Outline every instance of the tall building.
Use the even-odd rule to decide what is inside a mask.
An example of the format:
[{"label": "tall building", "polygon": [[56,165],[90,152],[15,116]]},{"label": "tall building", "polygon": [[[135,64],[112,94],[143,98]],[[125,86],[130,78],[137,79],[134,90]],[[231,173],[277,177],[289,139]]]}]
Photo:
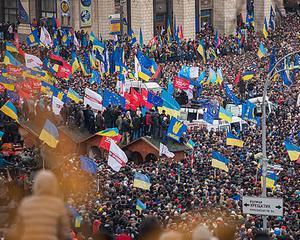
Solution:
[{"label": "tall building", "polygon": [[[157,31],[167,28],[168,21],[172,28],[176,21],[176,26],[182,26],[183,32],[185,38],[193,38],[203,25],[211,23],[216,31],[229,34],[234,32],[237,24],[237,17],[241,12],[245,22],[247,10],[247,6],[252,5],[253,7],[255,22],[255,26],[258,30],[262,30],[262,25],[265,17],[269,18],[271,4],[275,8],[284,10],[283,5],[283,0],[0,0],[0,21],[6,21],[15,22],[19,19],[22,23],[19,28],[19,33],[27,34],[30,30],[29,24],[33,19],[48,18],[55,17],[60,20],[62,27],[71,27],[88,31],[93,31],[96,35],[101,36],[106,38],[111,37],[110,32],[126,32],[130,27],[138,37],[141,28],[143,34],[143,38],[145,42],[151,39]],[[126,24],[119,24],[120,19],[126,18]]]}]

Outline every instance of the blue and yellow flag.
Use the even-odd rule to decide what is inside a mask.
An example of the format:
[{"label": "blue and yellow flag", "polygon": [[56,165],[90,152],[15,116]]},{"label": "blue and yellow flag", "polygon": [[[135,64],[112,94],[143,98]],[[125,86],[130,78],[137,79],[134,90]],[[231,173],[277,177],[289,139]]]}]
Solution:
[{"label": "blue and yellow flag", "polygon": [[92,41],[93,45],[93,50],[98,50],[102,53],[103,52],[105,47],[104,43],[103,43],[95,36],[93,32],[91,32],[90,37],[90,41]]},{"label": "blue and yellow flag", "polygon": [[80,65],[75,53],[72,53],[72,58],[70,64],[71,62],[72,70],[72,74],[75,72],[80,69]]},{"label": "blue and yellow flag", "polygon": [[209,68],[209,74],[208,78],[207,83],[210,83],[215,84],[217,80],[217,76],[215,71],[211,68]]},{"label": "blue and yellow flag", "polygon": [[17,66],[21,66],[22,64],[17,60],[15,58],[9,51],[6,51],[5,54],[3,63],[7,65],[11,64],[12,65]]},{"label": "blue and yellow flag", "polygon": [[[273,172],[268,172],[266,178],[266,187],[269,188],[274,189],[275,187],[275,185],[278,179],[278,176]],[[263,178],[261,175],[261,187],[263,184]]]},{"label": "blue and yellow flag", "polygon": [[35,29],[26,37],[26,44],[31,47],[37,45],[41,44],[40,43],[40,40],[38,35],[38,31],[39,30]]},{"label": "blue and yellow flag", "polygon": [[195,141],[194,143],[191,139],[186,143],[186,147],[187,146],[192,149],[194,149],[195,145]]},{"label": "blue and yellow flag", "polygon": [[133,187],[140,188],[146,190],[150,190],[151,184],[150,179],[146,175],[136,172],[134,176],[134,178]]},{"label": "blue and yellow flag", "polygon": [[146,209],[146,204],[144,204],[141,200],[137,199],[136,204],[136,210],[140,211],[138,212],[140,213],[144,210]]},{"label": "blue and yellow flag", "polygon": [[141,69],[138,73],[138,77],[145,81],[148,81],[152,78],[153,74],[151,71],[146,68],[142,66],[141,65]]},{"label": "blue and yellow flag", "polygon": [[297,146],[289,141],[286,140],[284,143],[285,147],[291,161],[297,161],[299,159],[300,155],[300,147]]},{"label": "blue and yellow flag", "polygon": [[14,120],[19,123],[19,120],[17,110],[15,106],[9,101],[8,101],[1,107],[0,111],[1,111],[6,115],[13,119]]},{"label": "blue and yellow flag", "polygon": [[222,72],[220,68],[217,68],[217,76],[216,83],[220,85],[222,84],[223,80]]},{"label": "blue and yellow flag", "polygon": [[230,123],[232,122],[232,120],[233,114],[229,111],[228,111],[222,107],[220,105],[219,110],[219,118],[224,120]]},{"label": "blue and yellow flag", "polygon": [[244,141],[243,141],[234,135],[230,132],[228,132],[227,135],[226,141],[226,145],[232,146],[243,147],[244,143]]},{"label": "blue and yellow flag", "polygon": [[172,117],[167,131],[167,136],[177,141],[178,142],[180,142],[180,137],[181,137],[183,133],[187,131],[187,126],[183,123],[174,117]]},{"label": "blue and yellow flag", "polygon": [[142,30],[140,27],[139,41],[140,47],[143,47],[144,43],[143,42],[143,35]]},{"label": "blue and yellow flag", "polygon": [[118,128],[110,128],[103,130],[95,134],[97,135],[109,137],[114,137],[119,135],[119,131]]},{"label": "blue and yellow flag", "polygon": [[173,97],[170,93],[164,90],[162,90],[161,97],[163,100],[163,106],[158,108],[159,113],[162,113],[162,111],[165,111],[165,113],[173,117],[178,117],[180,114],[180,106],[176,100]]},{"label": "blue and yellow flag", "polygon": [[264,17],[263,33],[265,39],[267,39],[268,35],[268,26],[266,17]]},{"label": "blue and yellow flag", "polygon": [[255,73],[253,72],[255,71],[247,71],[243,73],[242,76],[242,80],[246,80],[244,81],[251,80],[253,78]]},{"label": "blue and yellow flag", "polygon": [[80,95],[71,88],[68,89],[67,97],[77,103],[79,103],[81,99]]},{"label": "blue and yellow flag", "polygon": [[39,137],[39,139],[45,143],[50,147],[55,149],[59,141],[59,135],[58,130],[54,124],[50,121],[47,119],[45,123],[43,128]]},{"label": "blue and yellow flag", "polygon": [[206,63],[206,59],[205,50],[204,41],[203,38],[200,42],[198,47],[197,50],[202,57],[205,65]]},{"label": "blue and yellow flag", "polygon": [[223,170],[227,172],[229,171],[228,167],[229,161],[228,159],[219,153],[215,151],[213,151],[212,154],[212,167],[217,168]]},{"label": "blue and yellow flag", "polygon": [[10,52],[19,53],[18,48],[17,50],[16,46],[9,42],[6,42],[6,50]]},{"label": "blue and yellow flag", "polygon": [[267,52],[262,42],[261,41],[260,46],[258,50],[257,54],[260,59],[266,56],[267,54]]},{"label": "blue and yellow flag", "polygon": [[10,91],[14,91],[15,87],[13,83],[12,83],[8,80],[1,76],[0,77],[0,85],[5,86],[3,87]]}]

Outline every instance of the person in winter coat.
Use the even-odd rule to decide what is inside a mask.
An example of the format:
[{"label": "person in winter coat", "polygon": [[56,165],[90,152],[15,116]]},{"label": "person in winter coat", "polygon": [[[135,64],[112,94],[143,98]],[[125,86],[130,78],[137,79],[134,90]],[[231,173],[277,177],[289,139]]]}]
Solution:
[{"label": "person in winter coat", "polygon": [[33,187],[33,195],[23,199],[18,209],[15,227],[9,232],[9,239],[16,240],[65,240],[70,239],[70,224],[68,214],[64,204],[63,200],[58,197],[58,183],[56,177],[52,172],[43,170],[38,173],[35,179]]}]

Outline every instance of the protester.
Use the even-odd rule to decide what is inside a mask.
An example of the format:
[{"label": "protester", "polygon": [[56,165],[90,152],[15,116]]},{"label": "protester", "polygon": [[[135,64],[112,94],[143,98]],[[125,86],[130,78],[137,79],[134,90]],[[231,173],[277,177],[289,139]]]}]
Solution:
[{"label": "protester", "polygon": [[[91,175],[82,170],[78,161],[65,161],[59,168],[54,170],[64,191],[64,198],[72,215],[72,226],[74,238],[115,239],[172,239],[175,231],[183,235],[183,239],[256,239],[262,227],[262,217],[242,214],[242,196],[261,196],[261,182],[257,157],[261,151],[261,129],[259,125],[246,120],[245,127],[231,128],[232,132],[244,141],[243,149],[226,145],[226,132],[221,129],[210,129],[206,128],[190,129],[181,136],[181,144],[191,140],[195,143],[193,151],[186,152],[185,158],[178,162],[167,160],[163,157],[157,161],[151,161],[140,164],[129,162],[118,172],[111,171],[104,156],[97,160],[98,174]],[[204,100],[224,107],[231,102],[224,89],[224,83],[231,85],[233,93],[243,102],[249,98],[262,96],[263,86],[267,76],[270,62],[267,57],[258,60],[257,52],[260,42],[263,42],[270,53],[275,48],[278,59],[288,53],[299,49],[299,15],[294,14],[285,16],[266,40],[250,27],[237,29],[246,32],[244,40],[239,39],[239,32],[235,35],[220,35],[221,44],[216,48],[214,40],[215,33],[209,25],[204,26],[194,40],[175,40],[171,43],[167,42],[167,34],[158,35],[154,46],[145,46],[132,45],[130,36],[120,37],[117,43],[111,40],[104,40],[110,56],[114,53],[115,48],[122,46],[125,50],[125,64],[128,69],[134,69],[134,57],[140,49],[145,56],[153,57],[162,69],[157,82],[166,90],[183,106],[200,106]],[[124,107],[120,104],[108,104],[105,110],[93,111],[91,106],[82,103],[86,87],[99,94],[106,89],[112,92],[122,94],[117,89],[120,73],[102,74],[100,83],[91,81],[91,76],[76,71],[68,81],[60,77],[55,77],[54,86],[65,94],[70,87],[80,95],[81,101],[65,101],[58,116],[54,116],[51,107],[51,97],[39,92],[24,100],[22,104],[15,100],[21,121],[32,121],[41,126],[48,117],[59,126],[63,125],[77,128],[92,135],[101,130],[116,127],[122,137],[121,144],[125,145],[142,136],[160,139],[165,144],[174,142],[167,135],[171,119],[171,115],[154,107],[146,108],[141,98],[137,105]],[[287,139],[298,145],[300,144],[299,131],[300,112],[297,100],[299,93],[299,72],[296,71],[292,86],[286,87],[280,77],[271,81],[268,96],[273,105],[267,117],[267,148],[269,165],[279,165],[283,170],[274,170],[278,178],[273,188],[268,188],[267,197],[281,197],[284,202],[284,215],[280,217],[268,217],[271,239],[299,239],[299,164],[290,161],[283,143]],[[207,83],[207,75],[204,83],[193,87],[191,99],[184,89],[169,89],[169,83],[181,70],[183,66],[197,66],[201,72],[210,68],[223,70],[223,84]],[[15,171],[13,164],[20,161],[17,156],[8,156],[3,163],[8,172],[3,171],[6,183],[10,172],[14,181],[19,181],[26,193],[30,192],[32,182],[30,176],[34,170],[29,167],[27,171]],[[212,151],[218,151],[230,160],[228,165],[229,173],[211,167]],[[133,187],[135,171],[145,174],[151,179],[151,187],[149,191]],[[41,46],[30,47],[20,42],[21,50],[39,57],[44,61],[49,54],[49,50]],[[70,62],[73,46],[66,47],[59,37],[59,47],[50,49]],[[212,53],[207,55],[205,64],[197,49],[202,38],[206,49],[216,49],[217,57]],[[2,140],[20,142],[16,129],[12,135],[5,128]],[[92,42],[74,51],[83,60],[86,51],[92,53]],[[242,80],[238,73],[255,70],[253,78],[249,80]],[[75,34],[78,40],[82,43],[88,40],[88,34],[82,31]],[[136,209],[136,199],[140,199],[147,207],[140,212]],[[9,99],[7,91],[1,93],[1,107]],[[12,122],[10,118],[0,113],[1,122]],[[27,163],[36,158],[30,149]],[[261,116],[260,105],[256,110],[256,115]],[[53,31],[49,25],[47,28],[53,37]],[[20,209],[27,207],[21,202]]]}]

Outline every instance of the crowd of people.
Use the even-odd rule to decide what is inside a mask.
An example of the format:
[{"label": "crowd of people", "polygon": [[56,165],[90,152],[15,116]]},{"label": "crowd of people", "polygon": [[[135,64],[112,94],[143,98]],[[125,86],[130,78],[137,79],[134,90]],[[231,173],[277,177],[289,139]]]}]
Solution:
[{"label": "crowd of people", "polygon": [[[186,132],[186,139],[192,139],[196,144],[192,154],[188,151],[185,158],[178,162],[162,158],[155,162],[145,162],[141,165],[130,161],[117,174],[109,167],[104,159],[97,159],[98,174],[92,175],[81,170],[79,161],[72,159],[61,164],[60,168],[53,170],[57,177],[70,213],[71,225],[61,224],[64,228],[63,235],[70,230],[73,239],[216,239],[268,239],[262,232],[262,217],[242,213],[242,196],[259,196],[261,192],[261,182],[258,167],[261,148],[261,127],[249,122],[246,128],[236,132],[245,143],[243,148],[226,146],[226,132],[217,130],[209,131],[205,128]],[[130,45],[130,37],[126,36],[120,38],[118,44],[124,48],[126,66],[130,69],[134,69],[134,57],[138,49],[159,63],[162,70],[158,82],[162,88],[167,88],[169,81],[177,75],[183,65],[196,66],[202,71],[209,67],[222,69],[224,82],[232,84],[234,93],[242,100],[257,96],[262,96],[263,85],[268,73],[269,58],[258,59],[257,52],[260,42],[264,43],[269,52],[276,49],[277,59],[293,51],[299,50],[300,44],[299,14],[285,16],[266,40],[249,26],[243,43],[237,41],[237,35],[220,36],[221,45],[216,49],[217,58],[210,56],[205,64],[196,49],[201,38],[205,41],[205,49],[214,48],[215,33],[209,25],[204,26],[194,40],[180,40],[167,45],[167,36],[159,36],[162,40],[155,43],[156,47]],[[300,115],[298,99],[300,86],[298,71],[291,87],[286,87],[280,78],[271,82],[268,96],[270,101],[277,106],[267,117],[267,139],[268,161],[270,165],[280,165],[279,170],[275,170],[278,177],[277,183],[273,189],[268,189],[267,196],[283,198],[284,206],[284,215],[280,217],[268,217],[268,226],[271,239],[299,239],[300,234],[299,217],[300,198],[299,165],[290,161],[282,143],[288,138],[296,144],[300,145],[299,128]],[[164,112],[160,113],[154,108],[143,114],[139,107],[134,111],[112,106],[94,115],[89,106],[84,106],[82,102],[77,103],[70,101],[64,105],[58,118],[51,113],[51,98],[39,93],[34,99],[28,99],[16,105],[23,120],[30,120],[42,125],[47,117],[57,124],[75,126],[81,129],[87,129],[91,134],[112,127],[117,127],[122,135],[124,145],[145,134],[166,141],[166,131],[171,117]],[[101,83],[90,83],[89,77],[76,72],[69,81],[57,77],[54,86],[66,93],[70,86],[83,97],[86,86],[99,93],[105,88],[116,92],[118,73],[112,73],[101,78]],[[27,166],[15,169],[25,162],[12,154],[4,159],[10,164],[0,168],[3,177],[1,181],[11,185],[16,185],[27,194],[32,187],[32,176],[38,166]],[[194,87],[193,98],[188,100],[187,105],[202,99],[207,99],[223,106],[229,103],[222,85],[204,84],[199,92],[199,87]],[[219,151],[230,160],[229,173],[211,168],[211,154],[213,150]],[[134,172],[140,172],[150,177],[152,186],[149,191],[133,187]],[[22,144],[18,131],[13,127],[8,130],[2,125],[3,134],[2,143],[11,142]],[[30,47],[21,43],[21,47],[24,51],[43,58],[49,51],[41,47]],[[253,69],[256,75],[249,81],[240,80],[238,84],[233,83],[238,73]],[[39,157],[38,149],[30,149],[23,146],[23,152],[28,162]],[[72,49],[62,46],[59,50],[60,55],[70,62]],[[184,91],[177,90],[174,94],[179,103],[186,104],[187,95]],[[146,209],[140,212],[136,208],[137,198],[146,204]],[[77,54],[83,56],[84,52],[93,48],[90,44],[77,50]],[[103,40],[111,52],[115,43],[111,40]],[[75,32],[80,42],[87,36],[85,32]],[[4,91],[1,96],[1,107],[6,101],[9,95]],[[7,117],[0,113],[1,122],[10,121]],[[16,233],[23,224],[18,217]],[[29,203],[22,202],[21,207],[24,212]],[[37,229],[44,223],[34,222]],[[16,203],[11,203],[12,209],[16,210]],[[33,187],[33,192],[37,195],[37,189]],[[9,132],[15,133],[9,137]]]}]

